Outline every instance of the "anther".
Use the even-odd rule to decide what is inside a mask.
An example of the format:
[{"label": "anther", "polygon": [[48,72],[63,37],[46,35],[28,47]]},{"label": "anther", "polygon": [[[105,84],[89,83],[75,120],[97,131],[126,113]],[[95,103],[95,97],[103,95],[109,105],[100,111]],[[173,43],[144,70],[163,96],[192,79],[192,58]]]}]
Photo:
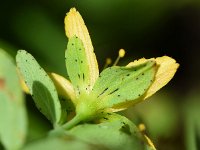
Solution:
[{"label": "anther", "polygon": [[116,60],[113,65],[114,66],[116,66],[120,59],[121,58],[123,58],[125,54],[125,50],[124,49],[120,49],[119,52],[118,56]]},{"label": "anther", "polygon": [[111,58],[107,58],[106,61],[105,66],[104,64],[104,69],[106,69],[112,62]]}]

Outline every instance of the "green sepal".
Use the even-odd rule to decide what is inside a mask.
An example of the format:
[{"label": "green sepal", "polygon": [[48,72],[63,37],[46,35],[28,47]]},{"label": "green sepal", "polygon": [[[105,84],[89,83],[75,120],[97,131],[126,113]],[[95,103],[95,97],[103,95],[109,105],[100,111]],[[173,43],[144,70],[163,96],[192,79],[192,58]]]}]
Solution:
[{"label": "green sepal", "polygon": [[74,87],[77,97],[78,97],[82,94],[88,93],[91,91],[90,78],[89,65],[86,63],[88,62],[87,59],[86,55],[87,55],[82,42],[78,37],[74,36],[71,38],[69,38],[69,39],[66,52],[65,53],[65,59],[67,71],[70,79]]},{"label": "green sepal", "polygon": [[129,67],[120,67],[118,66],[110,67],[106,69],[102,72],[97,80],[91,93],[95,100],[103,106],[107,108],[110,107],[124,103],[137,102],[138,99],[143,96],[153,82],[157,68],[155,61],[148,61],[145,63],[141,64],[137,66]]}]

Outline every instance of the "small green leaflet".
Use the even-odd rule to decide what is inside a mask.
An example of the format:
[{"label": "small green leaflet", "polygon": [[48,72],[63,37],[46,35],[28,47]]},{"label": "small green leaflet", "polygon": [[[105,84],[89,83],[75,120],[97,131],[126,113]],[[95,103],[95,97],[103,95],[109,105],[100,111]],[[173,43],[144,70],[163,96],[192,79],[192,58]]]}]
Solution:
[{"label": "small green leaflet", "polygon": [[97,101],[99,101],[107,107],[113,107],[113,106],[118,104],[135,100],[142,96],[147,90],[151,84],[154,79],[155,74],[156,70],[156,66],[154,61],[149,61],[147,62],[137,66],[131,67],[120,67],[118,66],[110,67],[104,70],[100,75],[95,84],[92,92],[95,96]]},{"label": "small green leaflet", "polygon": [[5,149],[16,149],[20,149],[23,145],[25,141],[27,128],[27,118],[24,100],[24,96],[21,88],[20,87],[20,83],[19,79],[13,59],[4,51],[0,48],[0,139]]},{"label": "small green leaflet", "polygon": [[73,85],[76,92],[77,98],[82,92],[85,93],[89,93],[90,89],[91,91],[90,82],[89,65],[86,63],[88,62],[86,56],[87,55],[86,53],[82,42],[78,37],[74,36],[75,37],[69,38],[69,39],[66,52],[65,55],[66,66],[69,77]]},{"label": "small green leaflet", "polygon": [[32,96],[37,107],[54,125],[59,124],[59,122],[61,118],[61,106],[57,93],[56,89],[52,81],[45,71],[43,70],[37,62],[32,55],[23,50],[19,50],[16,57],[17,66],[29,89]]}]

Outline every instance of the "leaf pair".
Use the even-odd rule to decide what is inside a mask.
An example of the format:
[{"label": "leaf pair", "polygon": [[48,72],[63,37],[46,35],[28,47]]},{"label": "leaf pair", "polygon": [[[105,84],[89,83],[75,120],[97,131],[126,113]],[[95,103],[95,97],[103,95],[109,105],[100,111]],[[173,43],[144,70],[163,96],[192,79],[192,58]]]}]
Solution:
[{"label": "leaf pair", "polygon": [[61,124],[62,120],[62,117],[66,115],[64,110],[63,112],[58,95],[56,89],[53,82],[52,81],[46,72],[41,67],[34,58],[34,57],[25,51],[23,50],[19,50],[16,57],[17,66],[20,71],[20,73],[24,80],[26,85],[27,85],[29,91],[32,96],[37,108],[52,122],[54,126]]}]

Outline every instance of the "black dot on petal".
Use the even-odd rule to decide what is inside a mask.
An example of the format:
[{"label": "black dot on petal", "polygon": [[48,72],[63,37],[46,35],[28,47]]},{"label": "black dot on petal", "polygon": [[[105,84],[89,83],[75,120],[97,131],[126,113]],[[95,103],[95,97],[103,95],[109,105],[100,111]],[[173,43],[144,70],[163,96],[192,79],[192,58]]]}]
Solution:
[{"label": "black dot on petal", "polygon": [[116,95],[119,97],[120,97],[120,95]]},{"label": "black dot on petal", "polygon": [[77,59],[75,59],[75,62],[77,62]]},{"label": "black dot on petal", "polygon": [[81,50],[81,48],[78,49]]},{"label": "black dot on petal", "polygon": [[144,73],[141,74],[144,75]]},{"label": "black dot on petal", "polygon": [[72,43],[72,46],[74,46],[74,43]]},{"label": "black dot on petal", "polygon": [[83,61],[80,62],[83,63]]},{"label": "black dot on petal", "polygon": [[139,97],[142,95],[138,94]]},{"label": "black dot on petal", "polygon": [[138,80],[138,78],[135,79]]}]

